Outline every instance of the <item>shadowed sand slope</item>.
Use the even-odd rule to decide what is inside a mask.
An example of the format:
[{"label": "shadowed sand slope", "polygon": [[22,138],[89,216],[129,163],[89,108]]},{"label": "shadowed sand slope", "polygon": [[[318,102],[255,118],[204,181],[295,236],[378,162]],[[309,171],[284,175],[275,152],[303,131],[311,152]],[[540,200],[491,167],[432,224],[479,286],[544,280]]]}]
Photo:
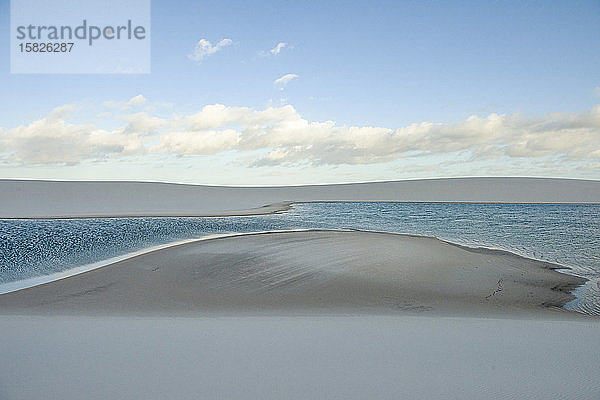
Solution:
[{"label": "shadowed sand slope", "polygon": [[382,233],[351,231],[304,231],[253,234],[206,240],[180,245],[139,256],[79,275],[36,287],[0,296],[0,312],[7,314],[23,313],[28,314],[172,314],[179,315],[228,310],[311,310],[395,313],[399,312],[488,313],[539,312],[551,306],[559,306],[573,298],[568,292],[586,280],[554,271],[552,265],[499,251],[464,248],[431,238]]},{"label": "shadowed sand slope", "polygon": [[76,182],[0,180],[0,218],[71,217],[100,216],[190,216],[262,214],[286,209],[290,202],[335,201],[395,201],[418,202],[497,202],[520,203],[595,203],[600,201],[600,181],[540,178],[453,178],[348,184],[272,187],[227,187],[139,182]]}]

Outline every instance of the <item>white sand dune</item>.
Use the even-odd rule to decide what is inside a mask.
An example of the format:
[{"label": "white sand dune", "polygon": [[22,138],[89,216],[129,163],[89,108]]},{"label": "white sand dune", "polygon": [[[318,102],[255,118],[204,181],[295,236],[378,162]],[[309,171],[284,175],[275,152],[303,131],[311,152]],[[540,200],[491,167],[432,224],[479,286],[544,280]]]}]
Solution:
[{"label": "white sand dune", "polygon": [[508,252],[465,248],[432,238],[384,233],[352,231],[291,231],[274,233],[250,234],[196,241],[151,252],[71,277],[0,296],[0,313],[95,315],[197,315],[225,311],[249,311],[262,313],[274,311],[313,311],[364,313],[403,313],[426,312],[445,315],[538,314],[552,307],[559,307],[575,297],[568,293],[586,280],[554,271],[553,265],[521,257]]},{"label": "white sand dune", "polygon": [[245,215],[272,212],[286,208],[289,202],[318,201],[413,201],[436,202],[498,202],[521,203],[596,203],[600,201],[600,181],[540,178],[451,178],[350,184],[272,187],[228,187],[139,182],[80,182],[0,180],[0,218],[34,217],[132,216],[178,216]]}]

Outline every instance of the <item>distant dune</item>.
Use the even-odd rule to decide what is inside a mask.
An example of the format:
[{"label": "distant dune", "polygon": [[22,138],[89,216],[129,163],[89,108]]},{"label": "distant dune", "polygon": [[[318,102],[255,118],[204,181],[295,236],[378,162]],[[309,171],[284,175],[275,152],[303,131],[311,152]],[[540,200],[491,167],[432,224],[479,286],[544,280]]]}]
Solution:
[{"label": "distant dune", "polygon": [[141,182],[0,180],[0,218],[71,217],[100,216],[192,216],[261,214],[285,209],[290,202],[332,201],[388,201],[411,202],[496,202],[519,203],[600,203],[600,181],[546,178],[447,178],[346,184],[272,187],[240,187],[212,186]]}]

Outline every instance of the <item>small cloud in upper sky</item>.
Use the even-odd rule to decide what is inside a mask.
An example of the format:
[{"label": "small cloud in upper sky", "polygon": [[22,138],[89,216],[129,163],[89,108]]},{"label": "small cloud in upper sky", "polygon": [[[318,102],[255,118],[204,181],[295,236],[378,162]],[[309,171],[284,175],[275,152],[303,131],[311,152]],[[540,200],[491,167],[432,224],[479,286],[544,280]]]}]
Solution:
[{"label": "small cloud in upper sky", "polygon": [[279,86],[282,91],[283,87],[292,80],[298,78],[299,76],[295,74],[285,74],[279,78],[274,81],[274,85]]},{"label": "small cloud in upper sky", "polygon": [[213,46],[209,40],[203,39],[199,40],[194,47],[193,51],[187,57],[196,62],[200,62],[203,58],[207,56],[215,53],[223,48],[228,46],[233,43],[231,39],[225,38],[218,42]]},{"label": "small cloud in upper sky", "polygon": [[135,106],[143,105],[146,101],[147,100],[143,95],[139,94],[140,95],[135,96],[128,101],[126,105]]},{"label": "small cloud in upper sky", "polygon": [[274,48],[267,50],[261,50],[258,54],[259,56],[266,57],[275,56],[279,55],[284,48],[293,48],[288,43],[284,42],[279,42]]},{"label": "small cloud in upper sky", "polygon": [[274,55],[278,55],[281,51],[283,48],[287,46],[287,43],[281,42],[274,47],[274,48],[270,50],[270,53]]},{"label": "small cloud in upper sky", "polygon": [[125,110],[145,104],[147,100],[143,95],[140,94],[135,96],[127,101],[106,101],[102,104],[107,108]]},{"label": "small cloud in upper sky", "polygon": [[598,86],[593,90],[593,94],[598,97],[600,97],[600,86]]}]

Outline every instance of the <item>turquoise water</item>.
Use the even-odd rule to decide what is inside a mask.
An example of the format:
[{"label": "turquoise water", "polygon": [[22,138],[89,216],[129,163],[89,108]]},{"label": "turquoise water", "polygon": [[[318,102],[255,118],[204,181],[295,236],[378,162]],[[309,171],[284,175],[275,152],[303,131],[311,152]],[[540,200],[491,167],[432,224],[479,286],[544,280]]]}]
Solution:
[{"label": "turquoise water", "polygon": [[548,261],[572,268],[571,272],[591,280],[576,292],[578,299],[566,306],[577,311],[600,315],[600,205],[564,205],[420,203],[296,203],[292,210],[281,214],[245,217],[199,218],[111,218],[24,220],[0,220],[0,283],[4,283],[51,274],[161,244],[214,234],[310,228],[371,230],[432,236],[452,242],[466,245],[504,249],[528,257]]}]

